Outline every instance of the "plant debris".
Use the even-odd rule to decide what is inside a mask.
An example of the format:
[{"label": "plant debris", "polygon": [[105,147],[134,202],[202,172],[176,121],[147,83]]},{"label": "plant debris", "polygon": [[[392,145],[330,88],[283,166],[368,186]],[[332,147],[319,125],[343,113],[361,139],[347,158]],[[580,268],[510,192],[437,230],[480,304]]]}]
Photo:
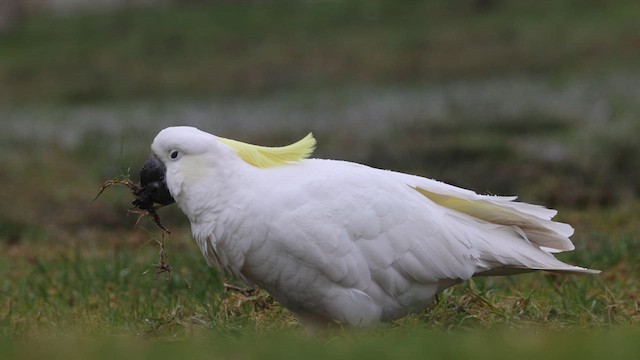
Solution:
[{"label": "plant debris", "polygon": [[162,240],[154,239],[160,246],[158,263],[153,265],[156,269],[156,275],[166,272],[170,277],[171,273],[171,267],[166,260],[164,244],[164,234],[170,235],[171,231],[161,223],[160,218],[156,210],[166,205],[154,205],[153,201],[149,198],[149,194],[142,185],[134,182],[126,175],[122,175],[109,180],[105,181],[93,201],[94,201],[108,188],[115,185],[123,185],[129,188],[134,197],[133,204],[135,208],[127,210],[131,213],[139,215],[135,225],[137,225],[144,216],[150,216],[156,226],[162,230]]},{"label": "plant debris", "polygon": [[224,292],[228,292],[232,291],[242,295],[248,298],[249,297],[256,295],[259,291],[260,290],[256,285],[252,288],[245,288],[241,287],[225,282],[223,282]]},{"label": "plant debris", "polygon": [[109,180],[105,181],[100,190],[93,201],[94,201],[103,193],[105,189],[114,185],[123,185],[128,187],[134,196],[134,201],[131,203],[134,205],[134,209],[129,210],[130,213],[138,214],[140,216],[136,222],[137,225],[143,216],[150,216],[156,225],[165,233],[169,234],[172,232],[160,222],[160,218],[156,211],[158,209],[166,205],[154,206],[152,201],[148,198],[148,194],[141,185],[130,180],[128,176],[122,175]]},{"label": "plant debris", "polygon": [[159,256],[158,263],[153,265],[156,269],[155,275],[158,275],[163,273],[167,273],[167,277],[171,277],[171,267],[166,260],[166,257],[164,245],[164,231],[162,234],[162,240],[153,239],[159,244]]}]

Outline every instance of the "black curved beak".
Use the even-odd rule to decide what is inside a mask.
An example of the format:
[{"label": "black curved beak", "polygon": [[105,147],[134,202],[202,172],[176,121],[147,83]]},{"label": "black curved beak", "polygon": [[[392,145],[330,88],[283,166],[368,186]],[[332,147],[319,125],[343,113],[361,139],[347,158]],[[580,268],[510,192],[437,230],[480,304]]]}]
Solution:
[{"label": "black curved beak", "polygon": [[133,201],[133,205],[141,209],[149,210],[153,208],[153,204],[169,205],[175,202],[168,189],[166,183],[166,166],[153,154],[147,158],[140,171],[140,180],[141,186],[139,191],[136,195],[136,199]]}]

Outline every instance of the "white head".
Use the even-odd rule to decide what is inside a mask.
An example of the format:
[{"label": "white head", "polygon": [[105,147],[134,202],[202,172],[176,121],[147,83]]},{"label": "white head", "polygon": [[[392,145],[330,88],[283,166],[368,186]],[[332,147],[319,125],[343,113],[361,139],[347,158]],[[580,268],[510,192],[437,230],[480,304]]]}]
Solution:
[{"label": "white head", "polygon": [[[212,135],[193,127],[183,126],[165,128],[157,134],[151,146],[154,155],[145,164],[141,173],[141,178],[145,176],[155,183],[159,180],[166,181],[166,186],[172,197],[180,204],[180,198],[188,187],[198,184],[203,180],[209,181],[208,188],[216,182],[232,181],[230,173],[239,167],[250,168],[267,168],[285,165],[302,160],[310,155],[317,143],[311,134],[296,143],[282,147],[266,147],[253,145]],[[166,167],[165,174],[158,170],[158,166],[145,166],[159,160]],[[153,174],[145,174],[145,167],[156,170]]]},{"label": "white head", "polygon": [[169,127],[161,130],[155,138],[151,146],[153,153],[163,162],[168,166],[173,163],[178,163],[183,157],[200,156],[207,154],[213,155],[219,151],[224,152],[215,136],[194,127],[184,126],[178,126],[176,127]]},{"label": "white head", "polygon": [[238,162],[238,158],[232,149],[220,142],[217,137],[194,127],[182,126],[166,128],[159,132],[151,146],[153,153],[166,167],[166,183],[171,195],[180,203],[180,196],[188,185],[192,184],[202,179],[209,173]]}]

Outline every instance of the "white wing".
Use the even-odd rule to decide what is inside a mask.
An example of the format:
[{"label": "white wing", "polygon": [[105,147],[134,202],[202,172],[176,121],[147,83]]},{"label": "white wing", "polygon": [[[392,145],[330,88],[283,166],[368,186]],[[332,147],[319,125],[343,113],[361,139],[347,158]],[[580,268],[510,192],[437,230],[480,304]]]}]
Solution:
[{"label": "white wing", "polygon": [[299,315],[312,313],[356,325],[361,325],[384,319],[396,318],[428,304],[438,291],[477,274],[505,274],[533,270],[580,272],[594,271],[569,265],[556,259],[545,249],[566,250],[574,248],[568,237],[573,231],[570,226],[550,221],[555,211],[528,204],[513,202],[514,198],[486,196],[431,180],[344,162],[321,160],[309,160],[298,166],[269,169],[269,188],[250,187],[261,194],[259,202],[252,203],[251,208],[257,214],[270,214],[265,218],[252,218],[264,224],[264,228],[253,228],[252,233],[228,241],[236,246],[246,239],[256,239],[242,253],[247,257],[238,273],[264,288],[283,304]]},{"label": "white wing", "polygon": [[479,195],[472,191],[460,188],[437,181],[409,175],[394,173],[430,200],[437,204],[488,222],[504,225],[512,225],[521,228],[525,233],[529,241],[542,247],[551,252],[569,251],[575,248],[569,238],[574,232],[573,228],[567,224],[551,221],[557,211],[540,206],[515,201],[516,197],[495,196]]}]

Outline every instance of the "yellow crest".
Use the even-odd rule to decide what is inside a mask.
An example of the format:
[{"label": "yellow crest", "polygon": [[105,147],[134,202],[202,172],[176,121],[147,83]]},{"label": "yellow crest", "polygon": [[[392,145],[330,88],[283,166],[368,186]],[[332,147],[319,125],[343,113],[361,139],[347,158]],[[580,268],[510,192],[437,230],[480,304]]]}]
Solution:
[{"label": "yellow crest", "polygon": [[316,144],[316,140],[310,132],[307,136],[297,142],[287,146],[279,147],[270,147],[254,145],[234,140],[218,137],[218,140],[235,150],[238,155],[246,162],[254,166],[261,168],[268,168],[287,164],[291,162],[299,161],[309,157],[312,153]]}]

